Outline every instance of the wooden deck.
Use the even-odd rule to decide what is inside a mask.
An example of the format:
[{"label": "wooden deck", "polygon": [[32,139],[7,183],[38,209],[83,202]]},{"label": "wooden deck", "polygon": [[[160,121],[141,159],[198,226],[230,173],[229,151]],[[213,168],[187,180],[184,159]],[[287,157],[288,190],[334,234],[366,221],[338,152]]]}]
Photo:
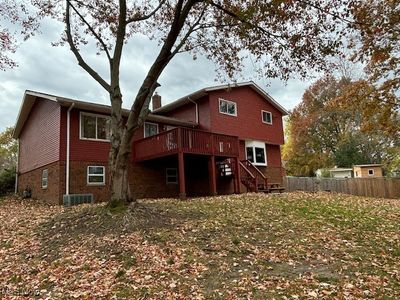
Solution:
[{"label": "wooden deck", "polygon": [[171,130],[162,132],[158,134],[139,140],[134,143],[134,157],[135,161],[143,161],[178,153],[184,153],[205,155],[227,157],[239,157],[239,142],[238,137],[185,128],[179,127]]}]

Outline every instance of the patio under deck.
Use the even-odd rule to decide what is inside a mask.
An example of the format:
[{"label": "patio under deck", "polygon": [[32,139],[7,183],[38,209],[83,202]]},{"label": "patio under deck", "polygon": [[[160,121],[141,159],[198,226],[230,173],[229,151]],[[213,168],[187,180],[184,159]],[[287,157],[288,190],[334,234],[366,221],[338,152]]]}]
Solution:
[{"label": "patio under deck", "polygon": [[134,160],[137,162],[144,161],[171,155],[178,155],[180,198],[186,198],[185,178],[184,165],[185,162],[184,155],[189,154],[204,155],[209,156],[209,161],[208,166],[209,170],[210,190],[212,195],[217,194],[216,177],[216,157],[223,157],[233,159],[234,163],[233,168],[235,171],[235,192],[240,193],[239,156],[239,137],[220,134],[180,127],[178,127],[134,142]]}]

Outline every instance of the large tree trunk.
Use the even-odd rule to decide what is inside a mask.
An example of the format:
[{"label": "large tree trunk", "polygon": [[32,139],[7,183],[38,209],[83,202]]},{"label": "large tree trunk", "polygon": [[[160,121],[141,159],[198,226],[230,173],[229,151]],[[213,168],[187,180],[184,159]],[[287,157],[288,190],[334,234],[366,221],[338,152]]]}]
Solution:
[{"label": "large tree trunk", "polygon": [[133,201],[133,199],[130,193],[129,180],[129,170],[131,147],[131,141],[126,142],[126,122],[122,115],[122,95],[118,85],[112,89],[110,96],[112,107],[111,120],[110,127],[111,131],[110,140],[109,167],[109,177],[110,193],[109,206],[113,207],[114,206],[125,205]]}]

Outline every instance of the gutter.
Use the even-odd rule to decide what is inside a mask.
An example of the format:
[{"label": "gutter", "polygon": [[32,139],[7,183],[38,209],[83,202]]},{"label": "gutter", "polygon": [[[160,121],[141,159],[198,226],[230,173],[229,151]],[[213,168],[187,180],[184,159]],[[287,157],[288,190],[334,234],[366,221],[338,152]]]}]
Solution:
[{"label": "gutter", "polygon": [[196,108],[196,113],[195,111],[196,115],[195,117],[196,119],[196,123],[199,124],[199,116],[198,103],[191,99],[189,95],[187,98],[190,102],[194,103]]},{"label": "gutter", "polygon": [[75,103],[72,103],[67,112],[67,136],[66,155],[66,179],[65,186],[66,184],[65,190],[66,188],[65,193],[67,195],[69,195],[69,191],[70,173],[70,113],[73,108],[75,105]]},{"label": "gutter", "polygon": [[18,147],[17,154],[18,152],[16,164],[15,179],[15,194],[19,193],[18,192],[18,174],[19,162],[20,148],[19,143],[20,145],[20,141],[18,138]]}]

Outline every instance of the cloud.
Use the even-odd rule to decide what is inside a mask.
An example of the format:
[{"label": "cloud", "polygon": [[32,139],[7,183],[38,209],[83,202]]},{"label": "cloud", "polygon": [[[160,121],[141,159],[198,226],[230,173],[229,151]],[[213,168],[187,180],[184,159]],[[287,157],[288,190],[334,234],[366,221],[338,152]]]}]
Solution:
[{"label": "cloud", "polygon": [[[0,132],[6,127],[14,125],[25,89],[27,89],[104,104],[109,104],[108,96],[101,86],[79,67],[74,56],[67,46],[61,47],[54,47],[50,44],[56,41],[63,29],[61,25],[48,20],[43,23],[42,34],[36,36],[23,43],[14,56],[19,65],[17,68],[0,73]],[[214,63],[201,56],[195,60],[188,54],[180,54],[167,66],[159,80],[161,87],[157,90],[163,96],[163,105],[199,89],[217,84],[215,80],[216,76]],[[125,46],[121,69],[121,86],[124,98],[124,107],[130,107],[137,91],[144,79],[152,62],[159,52],[156,41],[149,41],[145,36],[137,35]],[[304,91],[310,83],[292,79],[286,84],[278,80],[261,80],[253,77],[250,67],[241,76],[254,80],[273,97],[287,109],[291,109],[299,102]],[[103,77],[108,78],[108,67],[105,57],[96,55],[96,51],[93,46],[88,45],[82,49],[83,55]]]}]

